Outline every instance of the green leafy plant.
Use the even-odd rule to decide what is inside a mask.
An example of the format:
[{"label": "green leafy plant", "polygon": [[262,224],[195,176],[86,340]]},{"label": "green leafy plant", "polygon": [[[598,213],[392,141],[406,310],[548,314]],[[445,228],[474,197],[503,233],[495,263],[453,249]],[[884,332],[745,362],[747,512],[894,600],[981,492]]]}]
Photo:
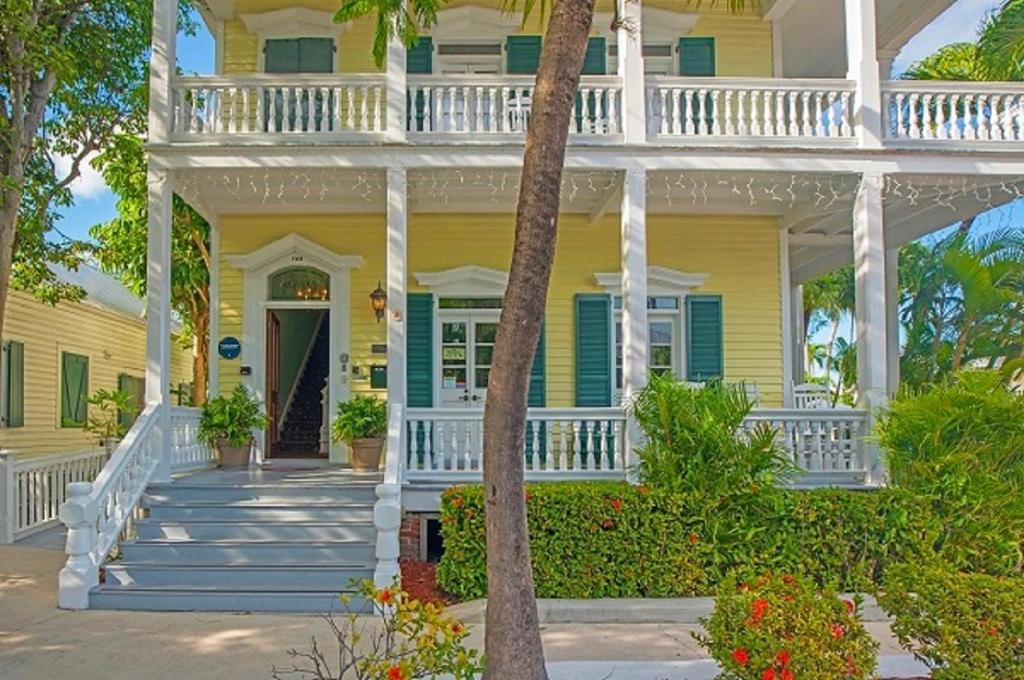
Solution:
[{"label": "green leafy plant", "polygon": [[744,430],[743,423],[753,406],[742,385],[727,385],[716,380],[698,389],[669,374],[652,376],[648,385],[638,394],[629,407],[646,436],[646,443],[638,450],[640,479],[646,484],[677,492],[699,492],[711,495],[722,495],[754,485],[771,486],[794,471],[776,442],[776,432],[768,425],[759,425],[751,431]]},{"label": "green leafy plant", "polygon": [[244,385],[238,384],[229,397],[219,396],[210,400],[204,405],[198,435],[202,441],[212,445],[218,446],[224,443],[236,447],[246,446],[252,439],[254,430],[265,428],[268,422],[262,402],[253,396]]},{"label": "green leafy plant", "polygon": [[874,677],[878,645],[865,630],[858,615],[860,600],[841,600],[833,588],[820,589],[810,580],[799,576],[766,574],[752,579],[727,578],[720,586],[713,615],[701,621],[707,633],[694,636],[708,650],[723,669],[721,680],[793,680],[797,678],[814,678],[818,680],[856,680]]},{"label": "green leafy plant", "polygon": [[387,430],[387,408],[386,403],[372,396],[358,395],[348,401],[339,403],[337,407],[336,416],[332,425],[332,435],[335,441],[350,443],[356,439],[372,439],[384,437]]},{"label": "green leafy plant", "polygon": [[[933,559],[940,528],[929,508],[907,491],[884,489],[867,492],[833,489],[794,491],[771,488],[714,499],[702,494],[679,494],[652,487],[607,481],[595,482],[550,482],[528,485],[526,493],[535,589],[539,597],[599,598],[604,597],[661,597],[709,595],[735,570],[799,573],[822,585],[834,583],[846,591],[871,590],[892,564]],[[438,581],[444,590],[464,600],[486,596],[485,500],[481,486],[458,486],[442,494],[441,529],[445,551],[438,568]]]},{"label": "green leafy plant", "polygon": [[110,439],[119,439],[125,435],[127,428],[120,420],[119,414],[135,415],[138,411],[132,394],[124,390],[111,390],[99,389],[87,398],[87,403],[97,408],[90,409],[85,429],[97,437],[101,444]]},{"label": "green leafy plant", "polygon": [[1004,379],[998,372],[968,371],[921,391],[906,391],[897,398],[880,420],[877,433],[884,448],[894,484],[912,491],[928,501],[945,524],[940,546],[945,560],[954,567],[1000,575],[1020,572],[1024,537],[1024,396],[1006,390]]},{"label": "green leafy plant", "polygon": [[938,680],[983,680],[1024,677],[1024,580],[1019,578],[957,573],[943,567],[904,565],[890,570],[878,599],[881,606],[896,619],[892,629],[901,643],[933,669],[932,677]]},{"label": "green leafy plant", "polygon": [[484,661],[476,650],[466,649],[465,640],[469,633],[468,628],[437,605],[412,600],[397,587],[378,589],[369,580],[358,583],[356,593],[359,598],[372,604],[374,617],[365,617],[359,609],[352,607],[351,596],[342,596],[341,601],[348,611],[340,621],[332,616],[325,617],[337,642],[336,664],[334,668],[314,637],[309,652],[288,651],[294,665],[288,669],[273,668],[272,677],[278,680],[287,677],[312,678],[316,680],[416,680],[446,676],[454,680],[475,680],[483,670]]}]

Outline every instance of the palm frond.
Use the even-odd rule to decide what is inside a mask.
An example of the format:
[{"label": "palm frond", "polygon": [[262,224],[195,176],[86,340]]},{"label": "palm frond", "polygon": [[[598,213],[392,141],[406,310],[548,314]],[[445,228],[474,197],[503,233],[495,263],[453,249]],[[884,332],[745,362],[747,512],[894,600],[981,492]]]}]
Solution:
[{"label": "palm frond", "polygon": [[978,40],[980,63],[985,80],[995,80],[1014,81],[1024,79],[1024,0],[1005,0],[1000,8],[991,14],[985,21]]}]

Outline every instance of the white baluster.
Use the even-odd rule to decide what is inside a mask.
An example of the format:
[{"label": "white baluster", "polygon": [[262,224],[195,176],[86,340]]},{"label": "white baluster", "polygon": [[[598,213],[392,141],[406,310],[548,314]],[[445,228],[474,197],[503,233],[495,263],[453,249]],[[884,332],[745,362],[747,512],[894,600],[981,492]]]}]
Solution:
[{"label": "white baluster", "polygon": [[804,114],[802,132],[803,136],[811,137],[815,136],[813,116],[810,103],[813,93],[805,91],[801,95],[802,109]]},{"label": "white baluster", "polygon": [[950,126],[950,135],[953,140],[959,140],[963,138],[963,130],[961,127],[961,121],[960,112],[961,100],[959,95],[955,93],[951,95],[950,106],[951,115]]},{"label": "white baluster", "polygon": [[774,97],[772,91],[765,91],[763,103],[764,107],[764,136],[776,136],[776,128],[774,119],[775,109],[773,102]]},{"label": "white baluster", "polygon": [[722,127],[720,119],[720,108],[719,99],[721,92],[720,90],[713,90],[711,93],[711,109],[710,113],[712,121],[711,132],[712,136],[720,136],[722,133]]},{"label": "white baluster", "polygon": [[978,129],[978,135],[980,140],[987,141],[992,139],[991,128],[989,117],[990,112],[988,107],[989,97],[983,94],[978,97],[977,111]]},{"label": "white baluster", "polygon": [[949,136],[946,121],[946,94],[938,94],[936,101],[936,117],[937,115],[936,130],[938,139],[948,139]]},{"label": "white baluster", "polygon": [[759,105],[762,101],[762,92],[755,90],[750,92],[750,102],[751,110],[750,117],[751,123],[750,132],[751,136],[758,137],[764,135],[764,128],[762,124],[761,109]]},{"label": "white baluster", "polygon": [[797,137],[800,135],[800,127],[799,116],[797,108],[797,102],[798,92],[791,91],[785,94],[788,101],[788,133],[790,136]]},{"label": "white baluster", "polygon": [[700,89],[698,92],[698,100],[697,104],[698,118],[697,122],[699,134],[703,136],[707,136],[711,130],[708,125],[707,94],[707,89]]},{"label": "white baluster", "polygon": [[737,131],[740,136],[748,136],[750,133],[750,126],[747,118],[746,109],[746,103],[748,95],[748,90],[739,90],[737,97]]},{"label": "white baluster", "polygon": [[853,136],[853,131],[851,115],[851,93],[845,91],[840,94],[840,135],[844,137]]},{"label": "white baluster", "polygon": [[732,136],[736,135],[737,129],[735,121],[733,117],[732,104],[732,100],[735,92],[731,90],[727,90],[723,92],[724,102],[725,134],[728,136]]}]

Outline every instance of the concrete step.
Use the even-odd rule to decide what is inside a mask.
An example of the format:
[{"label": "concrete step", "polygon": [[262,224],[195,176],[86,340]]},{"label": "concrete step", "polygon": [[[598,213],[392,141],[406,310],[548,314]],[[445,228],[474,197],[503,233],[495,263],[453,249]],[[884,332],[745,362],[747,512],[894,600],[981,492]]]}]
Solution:
[{"label": "concrete step", "polygon": [[105,609],[153,611],[261,612],[343,614],[347,611],[369,612],[372,608],[363,599],[355,600],[346,607],[341,604],[337,593],[321,591],[300,592],[292,591],[224,591],[215,589],[175,588],[109,588],[102,586],[90,591],[90,608]]},{"label": "concrete step", "polygon": [[222,541],[170,541],[151,540],[147,541],[128,541],[121,545],[122,560],[129,562],[169,565],[180,564],[195,564],[214,565],[227,563],[238,564],[268,564],[289,565],[366,563],[374,558],[375,549],[372,543],[364,541],[330,541],[297,543],[273,541],[260,542]]},{"label": "concrete step", "polygon": [[372,522],[345,523],[337,522],[244,522],[232,520],[181,521],[150,519],[137,522],[137,537],[140,541],[157,540],[180,541],[212,541],[229,540],[241,542],[282,542],[373,541],[377,534]]},{"label": "concrete step", "polygon": [[179,484],[150,486],[145,493],[145,503],[149,506],[160,503],[184,504],[189,502],[216,503],[228,506],[269,504],[274,505],[294,503],[305,505],[320,503],[373,503],[376,499],[374,488],[376,484],[367,483],[339,486],[231,485],[191,485]]},{"label": "concrete step", "polygon": [[278,522],[373,522],[373,506],[368,503],[279,504],[227,506],[219,503],[203,503],[195,502],[186,504],[174,503],[158,503],[150,506],[150,519],[182,521],[199,521]]},{"label": "concrete step", "polygon": [[114,562],[105,566],[106,577],[103,589],[141,588],[218,589],[226,592],[255,591],[305,592],[310,591],[340,592],[350,589],[354,581],[372,579],[374,565],[370,563],[343,565],[249,565],[241,564],[199,565],[191,564],[159,565],[140,563]]}]

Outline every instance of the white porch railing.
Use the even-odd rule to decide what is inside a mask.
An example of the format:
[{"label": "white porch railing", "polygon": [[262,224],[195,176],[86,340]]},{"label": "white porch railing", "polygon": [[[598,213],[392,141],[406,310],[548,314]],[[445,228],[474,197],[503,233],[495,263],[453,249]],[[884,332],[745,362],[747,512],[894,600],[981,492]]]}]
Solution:
[{"label": "white porch railing", "polygon": [[887,135],[890,139],[905,140],[980,141],[1024,141],[1024,85],[1017,83],[981,83],[926,81],[891,81],[883,84],[883,109],[888,115]]},{"label": "white porch railing", "polygon": [[374,573],[374,583],[379,588],[386,588],[391,586],[400,572],[398,560],[400,553],[399,531],[402,517],[402,502],[401,495],[404,478],[404,416],[402,403],[389,405],[385,466],[383,480],[376,488],[377,499],[374,509],[374,522],[377,533],[375,553],[377,562]]},{"label": "white porch railing", "polygon": [[[528,411],[524,453],[527,473],[534,475],[590,476],[604,473],[616,476],[624,475],[627,467],[624,443],[625,415],[619,408],[591,409],[573,409],[533,408]],[[409,409],[406,421],[406,454],[408,478],[454,475],[478,476],[483,470],[483,411],[466,409],[439,409]]]},{"label": "white porch railing", "polygon": [[355,135],[362,139],[369,133],[384,135],[386,123],[385,80],[384,75],[293,75],[262,74],[253,76],[182,77],[175,79],[172,89],[172,139],[197,141],[218,136],[267,137],[280,138],[289,134],[336,138]]},{"label": "white porch railing", "polygon": [[59,454],[20,459],[14,453],[0,452],[0,499],[4,505],[0,509],[0,544],[13,542],[44,530],[56,524],[60,508],[66,499],[68,485],[77,482],[91,482],[99,473],[107,459],[105,450],[99,449],[73,454]]},{"label": "white porch railing", "polygon": [[815,79],[796,80],[778,79],[688,78],[654,76],[647,79],[647,113],[649,137],[665,140],[708,138],[787,138],[791,140],[846,139],[854,136],[853,120],[855,85],[852,81]]},{"label": "white porch railing", "polygon": [[183,472],[211,466],[217,464],[217,457],[213,448],[199,440],[198,433],[202,409],[193,407],[172,407],[170,411],[171,425],[171,471],[176,472]]},{"label": "white porch railing", "polygon": [[750,414],[744,424],[749,431],[760,424],[767,424],[777,431],[779,443],[789,454],[793,463],[807,473],[864,473],[868,471],[863,438],[867,433],[867,413],[862,411],[834,409],[757,409]]},{"label": "white porch railing", "polygon": [[[507,134],[522,136],[528,127],[535,82],[534,76],[429,75],[408,77],[408,133],[426,138],[451,134],[472,134],[488,136]],[[569,133],[596,140],[616,135],[621,132],[621,80],[616,76],[583,76],[576,100]]]}]

